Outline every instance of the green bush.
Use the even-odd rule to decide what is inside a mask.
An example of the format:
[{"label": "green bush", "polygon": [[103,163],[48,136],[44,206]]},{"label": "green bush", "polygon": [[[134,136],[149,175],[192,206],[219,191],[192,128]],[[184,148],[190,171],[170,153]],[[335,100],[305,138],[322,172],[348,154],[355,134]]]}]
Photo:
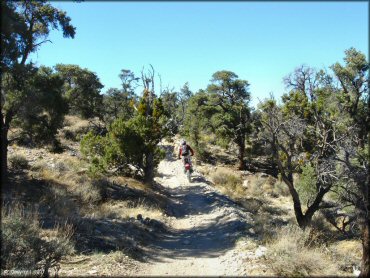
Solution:
[{"label": "green bush", "polygon": [[315,170],[310,164],[308,164],[302,167],[302,173],[297,184],[297,190],[300,197],[302,203],[312,203],[315,197],[317,192],[316,187],[316,179],[317,181]]},{"label": "green bush", "polygon": [[2,246],[1,267],[2,273],[13,274],[17,272],[22,272],[26,274],[37,275],[48,275],[50,269],[54,268],[57,273],[60,261],[63,257],[73,252],[73,246],[71,241],[72,233],[72,226],[66,225],[63,227],[59,226],[54,229],[52,233],[47,234],[40,227],[38,215],[34,210],[26,209],[20,205],[15,203],[2,207],[2,215],[1,238]]},{"label": "green bush", "polygon": [[207,147],[205,143],[203,142],[199,142],[197,147],[195,147],[195,154],[198,160],[199,159],[201,161],[208,161],[211,153],[207,152]]},{"label": "green bush", "polygon": [[9,157],[9,161],[11,165],[12,168],[16,170],[22,170],[27,169],[29,168],[29,164],[27,159],[26,157],[22,155],[17,154]]},{"label": "green bush", "polygon": [[[164,153],[157,145],[160,140],[162,135],[158,134],[154,134],[153,128],[158,133],[161,129],[159,125],[151,120],[147,120],[140,115],[127,121],[120,119],[113,122],[109,129],[109,131],[105,136],[95,135],[90,131],[81,141],[81,153],[90,163],[89,173],[92,178],[101,178],[102,174],[110,172],[128,175],[132,175],[131,171],[127,164],[130,164],[138,169],[142,169],[146,176],[148,169],[153,170],[159,164],[160,160],[164,158]],[[147,160],[149,155],[152,155],[152,161]]]}]

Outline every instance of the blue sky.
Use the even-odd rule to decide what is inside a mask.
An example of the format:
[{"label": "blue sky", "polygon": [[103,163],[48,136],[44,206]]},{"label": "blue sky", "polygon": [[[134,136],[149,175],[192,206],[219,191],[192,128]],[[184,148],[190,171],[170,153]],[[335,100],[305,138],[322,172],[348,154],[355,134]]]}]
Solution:
[{"label": "blue sky", "polygon": [[229,70],[235,72],[242,79],[249,80],[253,106],[272,92],[279,97],[285,90],[281,79],[303,63],[318,68],[328,67],[338,61],[343,63],[344,51],[350,47],[354,47],[368,55],[368,9],[368,2],[200,2],[103,2],[60,2],[52,1],[52,5],[66,11],[76,29],[75,39],[66,39],[62,37],[62,32],[52,31],[49,38],[54,42],[45,44],[29,58],[41,65],[53,66],[58,63],[75,64],[89,69],[97,74],[104,85],[103,93],[109,88],[121,86],[118,76],[121,69],[129,69],[139,75],[142,68],[151,64],[161,76],[163,86],[178,89],[188,81],[191,90],[205,89],[210,82],[212,74],[219,70]]}]

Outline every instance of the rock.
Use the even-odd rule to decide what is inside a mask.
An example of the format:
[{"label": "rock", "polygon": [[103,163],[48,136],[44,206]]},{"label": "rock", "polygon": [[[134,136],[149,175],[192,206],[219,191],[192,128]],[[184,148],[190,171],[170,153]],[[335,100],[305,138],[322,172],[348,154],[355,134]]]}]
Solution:
[{"label": "rock", "polygon": [[145,224],[150,224],[150,218],[148,217],[146,217],[144,221]]},{"label": "rock", "polygon": [[162,223],[154,219],[151,219],[149,222],[150,225],[155,229],[161,229],[162,227]]},{"label": "rock", "polygon": [[264,256],[264,255],[267,250],[267,248],[263,246],[260,246],[256,249],[255,254],[255,258],[259,258],[263,256]]},{"label": "rock", "polygon": [[243,185],[244,188],[248,188],[250,183],[250,181],[248,180],[244,180]]},{"label": "rock", "polygon": [[189,240],[188,241],[187,239],[183,241],[182,244],[185,245],[190,245],[191,244]]},{"label": "rock", "polygon": [[260,178],[265,178],[269,177],[269,175],[264,173],[261,173],[260,176]]},{"label": "rock", "polygon": [[140,221],[144,219],[143,218],[141,214],[138,214],[136,218],[136,219]]},{"label": "rock", "polygon": [[95,233],[99,234],[103,234],[102,233],[99,229],[95,229]]},{"label": "rock", "polygon": [[357,277],[359,276],[361,271],[360,271],[359,267],[355,266],[352,266],[353,270],[353,275]]}]

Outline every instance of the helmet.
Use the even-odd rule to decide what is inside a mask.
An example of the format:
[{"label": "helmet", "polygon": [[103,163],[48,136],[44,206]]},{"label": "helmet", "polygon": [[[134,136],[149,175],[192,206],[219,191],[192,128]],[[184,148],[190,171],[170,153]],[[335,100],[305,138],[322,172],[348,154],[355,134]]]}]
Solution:
[{"label": "helmet", "polygon": [[187,142],[183,139],[182,141],[181,139],[181,145],[185,145],[186,143]]}]

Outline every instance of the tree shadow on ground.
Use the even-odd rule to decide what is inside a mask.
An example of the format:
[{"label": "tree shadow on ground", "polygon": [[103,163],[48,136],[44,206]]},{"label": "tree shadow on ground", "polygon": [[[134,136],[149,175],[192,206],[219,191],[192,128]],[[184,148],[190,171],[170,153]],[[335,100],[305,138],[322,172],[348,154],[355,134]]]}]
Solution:
[{"label": "tree shadow on ground", "polygon": [[[1,195],[3,203],[10,204],[14,202],[24,204],[26,209],[33,209],[38,212],[40,224],[43,229],[53,229],[66,223],[74,226],[74,234],[72,240],[74,241],[76,254],[88,254],[94,252],[109,253],[113,251],[122,251],[127,255],[138,260],[142,260],[143,255],[143,251],[142,247],[155,240],[157,234],[165,230],[164,225],[158,221],[151,219],[145,219],[121,218],[114,214],[102,217],[89,217],[82,211],[87,209],[86,203],[81,210],[81,204],[86,201],[82,200],[82,197],[67,190],[68,185],[55,181],[30,178],[24,172],[14,174],[10,174],[9,181],[3,185]],[[125,187],[114,184],[109,184],[105,190],[107,190],[105,198],[113,200],[131,199],[136,200],[150,197],[147,192]],[[98,204],[90,203],[90,210],[98,209]]]},{"label": "tree shadow on ground", "polygon": [[232,249],[238,239],[248,234],[247,228],[249,228],[253,226],[241,220],[222,221],[222,219],[215,219],[214,222],[189,229],[175,230],[167,230],[161,235],[160,240],[156,240],[149,246],[151,247],[147,253],[148,261],[162,261],[168,258],[178,258],[191,256],[194,257],[216,257],[227,252],[228,250]]},{"label": "tree shadow on ground", "polygon": [[[245,234],[250,225],[238,219],[227,219],[222,216],[214,218],[211,223],[207,223],[188,229],[177,230],[171,229],[164,224],[154,219],[123,219],[114,214],[102,217],[87,217],[85,212],[81,210],[81,203],[85,202],[80,195],[67,190],[68,185],[54,180],[46,180],[27,177],[26,173],[15,177],[2,189],[7,200],[19,199],[36,205],[40,215],[40,221],[44,229],[51,229],[67,219],[75,228],[74,238],[76,254],[87,254],[95,252],[108,253],[119,250],[131,257],[142,261],[146,256],[148,260],[162,260],[166,258],[193,256],[200,256],[209,257],[216,256],[232,248],[238,238]],[[182,218],[198,214],[209,214],[213,209],[228,206],[235,206],[234,202],[222,195],[208,189],[201,184],[194,183],[190,186],[174,189],[169,189],[157,184],[152,188],[166,194],[166,210],[167,214]],[[129,200],[133,201],[146,198],[149,202],[158,203],[158,200],[143,190],[134,189],[127,186],[113,183],[96,184],[101,188],[104,201]],[[200,177],[195,177],[196,182],[207,183]],[[90,203],[92,211],[98,208],[97,204]]]},{"label": "tree shadow on ground", "polygon": [[[252,225],[236,215],[230,218],[230,213],[226,212],[219,214],[216,213],[214,218],[211,217],[210,222],[204,223],[199,226],[195,226],[189,229],[170,229],[166,227],[162,232],[159,238],[155,240],[151,243],[146,255],[149,261],[162,261],[168,258],[177,258],[190,256],[195,257],[215,257],[232,249],[238,239],[244,235],[255,236],[248,232]],[[247,212],[235,202],[226,196],[218,193],[204,186],[204,183],[209,183],[204,178],[199,176],[195,179],[199,184],[192,182],[191,186],[164,189],[162,185],[156,184],[158,190],[165,191],[172,201],[171,206],[172,214],[178,219],[185,219],[193,215],[206,214],[211,214],[216,209],[223,209],[228,207],[237,208],[237,210],[231,210],[239,214],[235,211]]]},{"label": "tree shadow on ground", "polygon": [[226,206],[238,206],[238,204],[226,196],[213,191],[207,190],[204,186],[200,185],[195,185],[195,182],[193,186],[189,186],[177,188],[173,189],[169,188],[166,189],[168,196],[171,200],[171,205],[167,208],[170,210],[170,214],[178,218],[182,218],[188,215],[199,214],[208,214],[213,210],[218,207]]}]

